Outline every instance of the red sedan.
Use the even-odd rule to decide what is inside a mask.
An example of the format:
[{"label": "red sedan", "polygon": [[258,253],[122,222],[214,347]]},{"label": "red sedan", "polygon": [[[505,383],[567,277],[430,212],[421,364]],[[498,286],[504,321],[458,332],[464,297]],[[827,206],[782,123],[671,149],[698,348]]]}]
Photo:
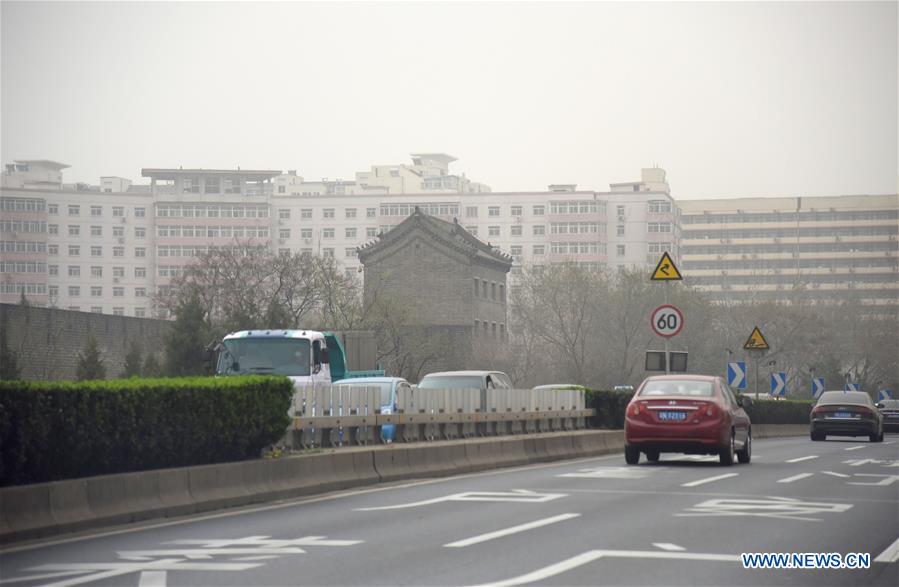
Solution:
[{"label": "red sedan", "polygon": [[648,376],[637,390],[627,407],[625,421],[625,461],[632,465],[638,463],[642,451],[650,462],[656,462],[663,451],[690,454],[718,454],[722,465],[729,466],[737,459],[741,463],[750,463],[752,439],[750,419],[742,407],[751,404],[749,397],[735,394],[721,377],[693,375]]}]

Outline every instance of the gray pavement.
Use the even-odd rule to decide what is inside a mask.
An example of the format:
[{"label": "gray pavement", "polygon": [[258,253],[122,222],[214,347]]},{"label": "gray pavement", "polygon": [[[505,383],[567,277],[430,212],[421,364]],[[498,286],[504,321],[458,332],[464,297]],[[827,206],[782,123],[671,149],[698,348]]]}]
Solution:
[{"label": "gray pavement", "polygon": [[[899,437],[890,434],[882,445],[853,439],[812,442],[806,437],[756,440],[752,464],[721,468],[713,458],[663,455],[661,463],[628,467],[619,455],[392,485],[78,536],[10,546],[0,552],[0,585],[119,585],[153,587],[168,585],[699,585],[899,585]],[[744,570],[740,553],[869,553],[870,569]]]}]

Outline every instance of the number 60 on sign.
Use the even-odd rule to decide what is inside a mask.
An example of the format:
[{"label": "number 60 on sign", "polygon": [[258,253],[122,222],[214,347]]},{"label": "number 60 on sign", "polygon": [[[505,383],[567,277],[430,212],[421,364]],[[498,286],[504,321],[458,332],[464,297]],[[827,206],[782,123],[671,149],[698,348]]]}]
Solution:
[{"label": "number 60 on sign", "polygon": [[677,335],[682,330],[684,323],[684,318],[682,312],[675,306],[669,304],[665,304],[655,309],[651,315],[651,327],[656,334],[662,337],[669,338]]}]

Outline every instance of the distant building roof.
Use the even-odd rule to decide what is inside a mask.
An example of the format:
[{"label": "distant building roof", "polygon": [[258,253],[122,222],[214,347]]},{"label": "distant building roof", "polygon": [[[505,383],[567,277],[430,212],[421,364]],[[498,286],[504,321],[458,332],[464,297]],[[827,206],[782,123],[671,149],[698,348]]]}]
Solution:
[{"label": "distant building roof", "polygon": [[14,162],[18,164],[38,165],[42,167],[59,170],[71,167],[69,165],[49,160],[15,160]]},{"label": "distant building roof", "polygon": [[448,164],[458,160],[457,158],[444,153],[413,153],[411,156],[415,164],[420,164],[420,159],[427,159]]},{"label": "distant building roof", "polygon": [[259,179],[264,179],[273,178],[282,174],[281,170],[245,170],[237,169],[226,170],[204,169],[189,169],[143,168],[141,171],[142,176],[161,180],[175,179],[179,177],[203,175],[210,175],[220,176],[225,175],[245,177],[251,177]]},{"label": "distant building roof", "polygon": [[360,261],[364,264],[372,254],[385,250],[400,241],[414,230],[421,230],[425,232],[435,241],[445,246],[458,250],[471,258],[493,265],[499,265],[507,272],[511,269],[512,261],[511,257],[497,250],[473,236],[455,221],[451,223],[423,213],[417,206],[415,211],[408,217],[388,232],[380,236],[378,240],[367,244],[358,249]]}]

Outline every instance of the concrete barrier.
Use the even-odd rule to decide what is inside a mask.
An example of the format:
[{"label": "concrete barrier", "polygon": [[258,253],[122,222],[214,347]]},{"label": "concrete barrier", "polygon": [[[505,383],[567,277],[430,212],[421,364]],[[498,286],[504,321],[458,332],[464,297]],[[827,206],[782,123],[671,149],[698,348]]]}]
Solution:
[{"label": "concrete barrier", "polygon": [[[123,474],[4,488],[0,489],[0,543],[15,541],[150,518],[175,516],[278,499],[284,499],[397,480],[442,476],[568,458],[581,458],[620,452],[624,445],[624,431],[580,430],[569,432],[487,438],[432,443],[398,444],[336,449],[317,454],[295,455],[269,460],[258,460]],[[807,425],[756,425],[752,432],[756,438],[808,435]]]}]

